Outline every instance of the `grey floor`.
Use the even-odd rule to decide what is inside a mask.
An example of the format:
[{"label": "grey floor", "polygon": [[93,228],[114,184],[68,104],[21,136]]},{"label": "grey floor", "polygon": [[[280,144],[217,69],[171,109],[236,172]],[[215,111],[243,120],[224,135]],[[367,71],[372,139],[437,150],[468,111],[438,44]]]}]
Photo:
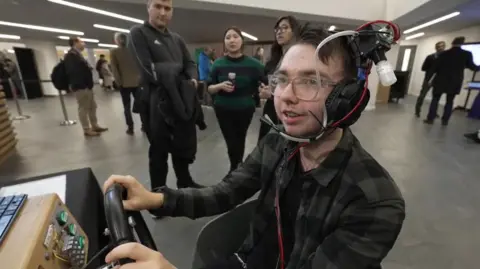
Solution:
[{"label": "grey floor", "polygon": [[[384,268],[395,269],[457,269],[478,269],[478,252],[480,245],[480,168],[478,161],[480,156],[480,145],[470,143],[463,138],[462,133],[480,128],[480,121],[468,120],[462,112],[456,112],[447,128],[441,127],[439,123],[429,127],[413,116],[412,98],[399,105],[380,105],[374,112],[366,112],[353,129],[366,149],[389,171],[400,187],[407,202],[407,217],[400,238],[384,263]],[[23,112],[33,117],[28,120],[14,122],[19,141],[17,153],[0,167],[0,181],[26,177],[91,166],[101,185],[112,174],[131,174],[147,185],[149,180],[147,156],[148,142],[137,126],[137,133],[132,137],[126,135],[121,100],[118,93],[105,93],[97,90],[98,113],[101,123],[111,129],[99,138],[84,139],[79,126],[61,127],[62,115],[58,98],[48,98],[41,100],[22,101]],[[190,268],[193,249],[198,232],[208,219],[192,220],[181,218],[153,221],[149,217],[147,221],[161,251],[178,268]],[[227,171],[228,167],[225,145],[212,111],[205,107],[208,129],[200,133],[197,160],[191,167],[192,174],[199,183],[210,185],[220,181]],[[248,147],[247,152],[251,150],[256,142],[259,123],[257,113],[250,128],[247,140]],[[76,104],[73,98],[67,97],[66,103],[71,117],[76,118]],[[175,186],[175,176],[170,172],[167,185]],[[137,124],[140,119],[135,115]]]}]

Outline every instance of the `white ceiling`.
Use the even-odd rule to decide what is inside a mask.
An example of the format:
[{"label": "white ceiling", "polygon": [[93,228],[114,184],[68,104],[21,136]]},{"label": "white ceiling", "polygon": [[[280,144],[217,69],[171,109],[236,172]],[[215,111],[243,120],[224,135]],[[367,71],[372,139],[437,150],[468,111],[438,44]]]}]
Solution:
[{"label": "white ceiling", "polygon": [[480,25],[480,0],[430,0],[429,2],[395,20],[395,22],[401,26],[402,30],[404,30],[454,12],[459,11],[460,15],[450,19],[409,34],[413,34],[419,32],[423,32],[426,34],[423,38],[453,31],[476,25]]},{"label": "white ceiling", "polygon": [[[130,28],[133,23],[52,3],[45,0],[0,0],[0,20],[21,23],[53,27],[85,32],[85,38],[99,39],[101,43],[112,43],[113,32],[94,28],[92,24],[101,24],[123,28]],[[170,28],[184,37],[187,43],[207,43],[220,41],[226,27],[234,25],[239,27],[244,31],[257,37],[261,40],[273,40],[273,26],[277,17],[256,15],[235,14],[216,11],[196,10],[181,8],[175,8]],[[146,5],[142,1],[138,4],[93,0],[77,1],[82,4],[136,18],[144,20],[147,16]],[[0,33],[20,35],[22,38],[55,40],[60,34],[8,27],[0,25]],[[61,44],[66,44],[66,41],[56,40]],[[316,21],[327,25],[327,21]],[[343,28],[350,26],[336,24]]]},{"label": "white ceiling", "polygon": [[[258,37],[261,40],[273,40],[273,33],[272,29],[277,17],[285,14],[278,12],[258,10],[249,15],[240,13],[227,13],[218,10],[192,9],[185,8],[189,1],[177,0],[175,3],[181,3],[181,8],[175,8],[170,28],[182,35],[187,43],[206,43],[219,42],[226,27],[234,25],[239,27],[244,31]],[[75,30],[85,32],[84,37],[98,39],[103,43],[112,43],[113,32],[99,29],[92,27],[95,23],[124,28],[130,28],[134,23],[55,4],[44,0],[0,0],[0,20],[7,21]],[[457,10],[461,12],[461,15],[447,21],[422,30],[427,36],[460,29],[480,23],[480,0],[432,0],[395,20],[403,30]],[[145,1],[140,1],[136,4],[121,2],[124,0],[77,0],[78,3],[106,10],[141,19],[145,19],[147,15]],[[39,39],[56,41],[58,45],[66,45],[66,41],[55,39],[60,34],[35,31],[25,29],[0,26],[0,33],[19,35],[26,39]],[[303,20],[314,21],[327,25],[334,24],[343,29],[352,28],[362,22],[351,20],[315,16],[304,14],[292,14]]]}]

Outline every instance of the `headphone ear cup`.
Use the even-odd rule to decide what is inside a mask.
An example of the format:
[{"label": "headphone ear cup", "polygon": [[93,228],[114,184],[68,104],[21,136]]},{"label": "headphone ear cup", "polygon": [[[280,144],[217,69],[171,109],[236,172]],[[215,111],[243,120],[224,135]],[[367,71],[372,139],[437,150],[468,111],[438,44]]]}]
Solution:
[{"label": "headphone ear cup", "polygon": [[355,111],[353,110],[360,100],[363,90],[363,84],[355,80],[348,80],[338,84],[332,91],[325,102],[329,123],[330,124],[340,121],[347,115],[349,115],[349,117],[345,119],[338,124],[338,128],[345,128],[355,123],[358,119],[368,103],[370,95],[368,89],[367,90],[366,95]]}]

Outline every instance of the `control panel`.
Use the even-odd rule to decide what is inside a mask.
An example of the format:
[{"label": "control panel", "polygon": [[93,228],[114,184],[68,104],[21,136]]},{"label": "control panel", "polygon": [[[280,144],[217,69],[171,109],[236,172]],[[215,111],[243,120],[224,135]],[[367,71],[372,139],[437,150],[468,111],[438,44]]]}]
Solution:
[{"label": "control panel", "polygon": [[5,268],[26,269],[79,269],[83,268],[87,261],[88,245],[88,238],[68,209],[55,193],[43,196],[29,197],[20,214],[0,248],[0,264],[5,265]]}]

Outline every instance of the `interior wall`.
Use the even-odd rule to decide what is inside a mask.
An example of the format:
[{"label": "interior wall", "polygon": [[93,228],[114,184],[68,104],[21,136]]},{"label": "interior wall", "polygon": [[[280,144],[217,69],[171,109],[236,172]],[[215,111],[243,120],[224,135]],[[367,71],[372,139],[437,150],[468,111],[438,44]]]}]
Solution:
[{"label": "interior wall", "polygon": [[[0,42],[0,51],[8,51],[13,49],[13,47],[25,47],[25,44],[21,43],[9,42]],[[14,54],[12,53],[11,53],[12,55]]]},{"label": "interior wall", "polygon": [[[428,55],[435,52],[435,43],[441,41],[445,41],[447,45],[447,49],[449,48],[451,43],[455,37],[462,36],[466,37],[466,42],[480,42],[480,25],[475,26],[431,37],[428,37],[420,39],[415,39],[407,41],[402,41],[400,45],[417,45],[417,49],[409,87],[409,94],[418,96],[420,91],[425,74],[421,70],[422,63]],[[463,89],[455,99],[454,106],[459,106],[464,104],[468,92]],[[465,76],[464,85],[472,79],[472,72],[466,68],[464,78]],[[468,106],[471,106],[478,92],[473,91],[470,97]],[[445,103],[445,94],[440,101],[441,105]],[[431,99],[431,92],[427,95],[426,99]]]}]

